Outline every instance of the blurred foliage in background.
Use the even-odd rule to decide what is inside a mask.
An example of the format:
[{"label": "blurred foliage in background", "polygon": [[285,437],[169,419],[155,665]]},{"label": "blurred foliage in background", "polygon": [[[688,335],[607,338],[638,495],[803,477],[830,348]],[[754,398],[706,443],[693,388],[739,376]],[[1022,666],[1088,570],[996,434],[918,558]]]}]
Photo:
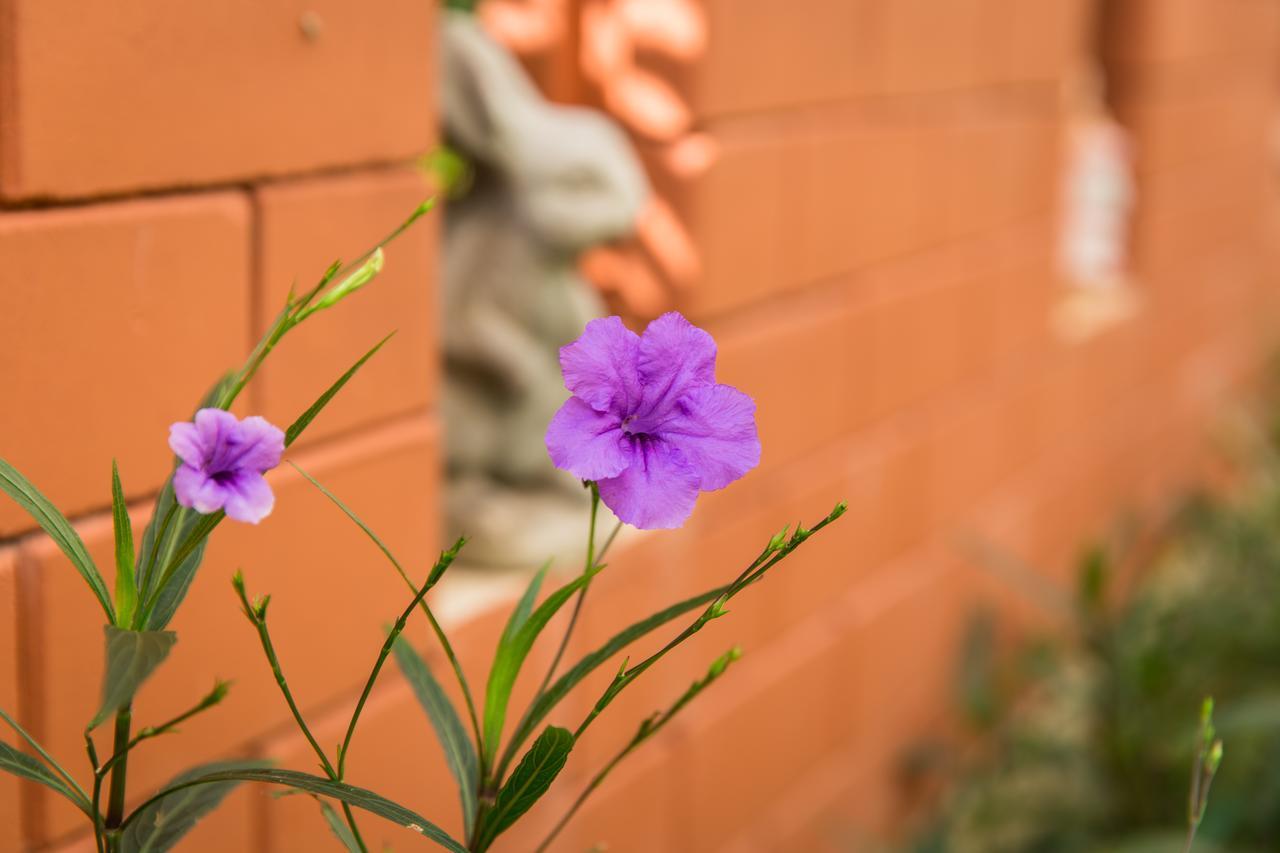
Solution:
[{"label": "blurred foliage in background", "polygon": [[1082,559],[1067,631],[1002,650],[994,618],[980,613],[971,624],[957,679],[965,726],[977,733],[960,748],[921,748],[912,758],[917,772],[942,773],[946,794],[912,848],[917,853],[1057,853],[1061,851],[1179,851],[1185,841],[1189,776],[1196,739],[1196,710],[1205,694],[1216,697],[1218,730],[1227,748],[1195,847],[1196,851],[1280,851],[1280,395],[1272,395],[1271,417],[1253,420],[1246,473],[1227,496],[1197,495],[1179,512],[1168,540],[1138,568],[1132,587],[1107,551],[1098,549]]}]

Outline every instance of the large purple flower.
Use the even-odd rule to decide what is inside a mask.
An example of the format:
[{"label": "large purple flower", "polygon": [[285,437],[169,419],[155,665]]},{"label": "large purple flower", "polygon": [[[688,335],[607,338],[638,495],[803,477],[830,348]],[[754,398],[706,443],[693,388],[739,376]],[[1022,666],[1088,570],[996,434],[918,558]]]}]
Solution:
[{"label": "large purple flower", "polygon": [[679,527],[690,515],[700,490],[722,489],[758,464],[761,452],[754,419],[755,403],[739,390],[715,382],[716,345],[710,335],[673,311],[652,322],[640,337],[625,328],[618,316],[591,321],[579,339],[559,351],[566,386],[573,394],[553,418],[546,433],[546,444],[554,464],[582,479],[596,481],[602,499],[619,519],[642,529]]},{"label": "large purple flower", "polygon": [[169,446],[184,461],[173,476],[174,493],[179,504],[203,513],[211,513],[221,509],[232,519],[255,524],[271,512],[274,504],[274,495],[262,474],[278,465],[284,449],[284,432],[260,417],[252,416],[240,421],[231,413],[220,409],[206,408],[197,412],[193,423],[179,422],[170,426]]}]

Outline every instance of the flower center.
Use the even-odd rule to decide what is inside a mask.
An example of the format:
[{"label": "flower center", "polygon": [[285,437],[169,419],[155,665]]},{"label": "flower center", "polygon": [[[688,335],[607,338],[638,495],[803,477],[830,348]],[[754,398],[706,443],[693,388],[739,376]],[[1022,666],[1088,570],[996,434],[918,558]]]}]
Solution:
[{"label": "flower center", "polygon": [[642,438],[647,437],[645,433],[637,429],[633,430],[632,425],[636,418],[634,415],[624,418],[621,424],[621,429],[625,436],[635,438]]}]

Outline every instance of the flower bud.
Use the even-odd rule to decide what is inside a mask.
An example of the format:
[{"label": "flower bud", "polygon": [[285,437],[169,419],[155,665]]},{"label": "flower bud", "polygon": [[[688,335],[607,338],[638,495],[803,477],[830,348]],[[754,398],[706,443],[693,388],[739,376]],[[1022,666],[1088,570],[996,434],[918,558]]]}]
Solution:
[{"label": "flower bud", "polygon": [[383,269],[385,258],[382,248],[377,248],[361,266],[331,288],[313,305],[309,306],[299,313],[294,322],[300,322],[311,314],[330,307],[362,288],[375,278]]}]

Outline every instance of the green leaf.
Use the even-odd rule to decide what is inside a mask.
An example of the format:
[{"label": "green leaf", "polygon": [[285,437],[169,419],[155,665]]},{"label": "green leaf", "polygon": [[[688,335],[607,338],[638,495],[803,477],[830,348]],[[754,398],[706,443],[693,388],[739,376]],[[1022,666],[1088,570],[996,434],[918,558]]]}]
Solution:
[{"label": "green leaf", "polygon": [[487,685],[483,727],[487,763],[491,765],[501,737],[511,693],[520,670],[536,638],[559,609],[584,585],[597,573],[598,569],[583,574],[554,592],[522,622],[517,630],[509,637],[505,632],[499,643]]},{"label": "green leaf", "polygon": [[[205,516],[177,504],[173,490],[171,474],[162,488],[150,521],[144,530],[141,546],[135,565],[134,578],[142,602],[150,602],[156,595],[160,576],[173,562],[180,545],[191,540],[192,533],[203,519],[217,517],[220,521],[221,515]],[[136,627],[158,631],[166,627],[187,591],[204,556],[204,543],[202,539],[172,571],[167,588],[159,593],[145,624]],[[234,373],[228,373],[207,392],[195,409],[216,407],[223,396],[234,383]],[[182,460],[174,459],[175,470]]]},{"label": "green leaf", "polygon": [[515,749],[571,690],[592,672],[630,644],[656,629],[691,611],[704,606],[717,598],[730,588],[726,585],[675,604],[645,619],[631,625],[611,638],[603,645],[587,655],[559,678],[540,695],[530,707],[513,736],[512,744]]},{"label": "green leaf", "polygon": [[478,789],[478,755],[456,711],[427,665],[407,641],[399,637],[393,648],[397,663],[424,709],[443,748],[447,763],[458,785],[465,824],[465,835],[470,838],[476,807],[476,793]]},{"label": "green leaf", "polygon": [[133,819],[151,802],[191,787],[235,781],[247,781],[281,785],[310,793],[337,799],[355,807],[363,809],[423,835],[454,853],[468,853],[465,847],[424,817],[369,790],[296,771],[277,769],[245,769],[216,771],[170,785],[125,821],[125,828],[131,827]]},{"label": "green leaf", "polygon": [[475,845],[478,851],[484,851],[500,835],[526,813],[547,790],[563,768],[574,745],[574,736],[566,729],[550,726],[540,734],[496,796],[493,809],[486,820]]},{"label": "green leaf", "polygon": [[[165,796],[153,799],[131,816],[127,830],[121,836],[121,853],[161,853],[170,849],[195,826],[198,821],[216,808],[238,783],[236,780],[195,787],[185,787]],[[214,772],[256,769],[268,767],[269,761],[232,761],[206,764],[191,769],[172,779],[165,787],[170,788]]]},{"label": "green leaf", "polygon": [[115,546],[116,572],[115,587],[115,604],[117,612],[117,624],[123,627],[131,626],[137,602],[137,590],[134,577],[134,562],[135,558],[132,525],[128,513],[117,464],[113,459],[112,472],[113,523]]},{"label": "green leaf", "polygon": [[161,630],[167,626],[187,594],[199,567],[202,563],[209,536],[226,515],[221,511],[206,515],[179,506],[176,515],[179,532],[160,553],[160,560],[152,584],[159,588],[154,591],[155,598],[143,627],[147,630]]},{"label": "green leaf", "polygon": [[301,415],[287,428],[285,441],[286,447],[292,444],[305,430],[314,419],[328,404],[332,399],[372,356],[393,336],[394,332],[377,343],[357,361],[335,382]]},{"label": "green leaf", "polygon": [[500,645],[508,644],[522,626],[526,623],[531,613],[538,594],[551,564],[549,559],[534,575],[510,616],[500,640]]},{"label": "green leaf", "polygon": [[168,655],[177,639],[176,633],[164,631],[132,631],[109,625],[105,627],[106,651],[106,666],[101,707],[87,728],[91,731],[113,714],[131,702],[138,689]]},{"label": "green leaf", "polygon": [[61,794],[68,799],[87,815],[91,815],[91,806],[51,770],[35,758],[17,750],[5,742],[0,742],[0,770],[44,785]]},{"label": "green leaf", "polygon": [[54,541],[84,579],[99,601],[109,621],[114,623],[116,619],[109,591],[102,577],[80,537],[59,510],[29,481],[6,461],[0,457],[0,488],[25,510]]},{"label": "green leaf", "polygon": [[330,803],[318,797],[316,799],[319,805],[322,815],[333,833],[344,846],[349,853],[362,853],[358,843],[348,826]]}]

